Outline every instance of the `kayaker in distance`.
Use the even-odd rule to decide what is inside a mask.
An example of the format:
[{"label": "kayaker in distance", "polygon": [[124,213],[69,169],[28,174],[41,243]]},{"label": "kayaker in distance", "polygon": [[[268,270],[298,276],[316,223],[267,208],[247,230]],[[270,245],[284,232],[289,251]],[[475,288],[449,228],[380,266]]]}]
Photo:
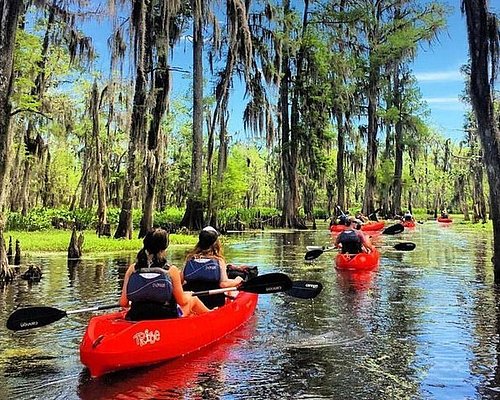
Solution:
[{"label": "kayaker in distance", "polygon": [[448,218],[449,216],[446,209],[445,209],[441,211],[441,218]]},{"label": "kayaker in distance", "polygon": [[162,229],[154,229],[147,232],[143,240],[143,248],[138,252],[136,263],[130,265],[125,274],[120,301],[121,307],[128,307],[130,302],[130,309],[126,315],[127,319],[136,321],[141,320],[171,318],[179,316],[177,304],[179,306],[182,316],[188,316],[194,314],[200,314],[211,311],[197,297],[193,297],[191,292],[185,292],[182,287],[179,269],[175,266],[167,264],[165,256],[169,241],[168,232]]},{"label": "kayaker in distance", "polygon": [[[200,231],[198,241],[194,248],[187,254],[185,266],[181,274],[182,281],[186,290],[199,291],[223,288],[237,287],[243,282],[243,278],[239,276],[233,279],[228,278],[226,266],[226,262],[223,255],[223,251],[218,232],[215,228],[208,226]],[[225,294],[217,294],[200,298],[206,306],[210,308],[219,307],[225,304]]]},{"label": "kayaker in distance", "polygon": [[356,214],[355,218],[361,221],[361,223],[365,224],[369,222],[369,218],[365,216],[362,212],[360,212]]},{"label": "kayaker in distance", "polygon": [[415,221],[415,219],[411,213],[410,210],[407,210],[403,216],[403,221]]},{"label": "kayaker in distance", "polygon": [[361,225],[361,221],[360,221],[354,217],[349,217],[347,224],[346,223],[347,228],[341,233],[337,237],[335,243],[335,247],[341,248],[341,253],[346,254],[344,253],[355,254],[365,252],[369,253],[373,251],[374,248],[369,239],[360,229]]}]

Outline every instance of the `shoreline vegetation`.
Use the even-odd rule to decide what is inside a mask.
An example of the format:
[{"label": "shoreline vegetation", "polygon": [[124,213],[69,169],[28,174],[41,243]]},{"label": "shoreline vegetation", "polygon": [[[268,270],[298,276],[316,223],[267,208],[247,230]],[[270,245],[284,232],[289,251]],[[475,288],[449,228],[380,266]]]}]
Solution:
[{"label": "shoreline vegetation", "polygon": [[[7,246],[9,243],[9,239],[12,238],[12,247],[14,253],[16,240],[19,240],[21,252],[22,256],[33,255],[48,253],[67,253],[68,247],[70,242],[72,230],[50,229],[37,231],[28,231],[16,230],[6,231],[4,236]],[[94,230],[84,230],[83,256],[88,255],[106,253],[131,252],[139,250],[142,246],[142,239],[137,239],[138,231],[134,231],[133,235],[133,239],[116,239],[104,236],[98,237]],[[170,246],[193,246],[197,240],[197,234],[184,234],[172,233],[170,236]],[[455,214],[450,216],[453,220],[453,224],[467,225],[468,228],[483,230],[488,228],[492,229],[492,222],[489,221],[485,224],[479,223],[465,222],[462,215]],[[416,216],[416,220],[424,222],[418,226],[425,226],[425,224],[433,221],[433,218],[421,216]],[[318,221],[318,229],[327,229],[328,222]],[[388,220],[385,225],[389,225],[398,221]],[[272,231],[272,228],[266,228],[265,231]],[[228,240],[227,235],[224,235],[226,240]]]}]

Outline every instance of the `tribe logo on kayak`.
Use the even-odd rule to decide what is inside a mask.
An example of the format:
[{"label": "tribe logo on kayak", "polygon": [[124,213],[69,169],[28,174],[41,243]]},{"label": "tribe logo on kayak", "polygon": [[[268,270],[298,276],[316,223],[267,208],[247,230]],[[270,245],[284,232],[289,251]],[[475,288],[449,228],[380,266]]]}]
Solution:
[{"label": "tribe logo on kayak", "polygon": [[150,331],[147,329],[142,332],[140,332],[136,333],[133,337],[133,339],[135,339],[137,345],[141,347],[148,344],[153,344],[160,341],[160,333],[158,330],[152,331]]}]

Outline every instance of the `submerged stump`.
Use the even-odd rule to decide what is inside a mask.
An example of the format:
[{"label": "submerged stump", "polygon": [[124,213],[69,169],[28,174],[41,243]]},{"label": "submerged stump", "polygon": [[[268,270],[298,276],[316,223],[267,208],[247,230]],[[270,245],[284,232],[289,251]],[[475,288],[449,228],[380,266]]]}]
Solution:
[{"label": "submerged stump", "polygon": [[81,258],[84,239],[84,237],[83,232],[78,235],[76,229],[77,228],[73,228],[70,243],[68,249],[68,258],[73,259],[77,259]]}]

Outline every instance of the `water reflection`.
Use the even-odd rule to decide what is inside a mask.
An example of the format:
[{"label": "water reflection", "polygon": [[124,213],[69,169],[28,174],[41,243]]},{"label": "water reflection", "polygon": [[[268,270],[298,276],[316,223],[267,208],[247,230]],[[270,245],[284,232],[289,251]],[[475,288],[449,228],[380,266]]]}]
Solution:
[{"label": "water reflection", "polygon": [[[29,262],[42,267],[43,279],[34,285],[19,279],[0,292],[0,374],[4,383],[0,397],[22,399],[54,398],[75,399],[153,398],[160,399],[296,399],[456,399],[471,398],[496,399],[500,388],[500,343],[500,294],[493,284],[490,235],[464,228],[459,225],[447,226],[427,222],[399,235],[381,235],[371,238],[382,254],[378,270],[361,273],[334,270],[333,253],[326,253],[312,262],[303,262],[306,245],[329,245],[333,239],[326,228],[313,232],[257,232],[237,234],[235,244],[226,247],[226,256],[232,263],[257,265],[261,274],[276,271],[285,272],[294,279],[322,281],[324,290],[315,300],[294,299],[284,294],[261,295],[255,316],[250,323],[216,345],[182,359],[155,367],[115,374],[91,381],[79,361],[78,345],[91,314],[75,314],[43,328],[16,333],[5,331],[5,319],[19,305],[52,305],[64,311],[117,302],[126,267],[134,260],[135,254],[107,255],[70,263],[59,257],[33,259]],[[181,266],[186,249],[172,247],[168,257],[173,264]],[[400,241],[413,241],[417,246],[412,252],[394,251],[394,244]]]},{"label": "water reflection", "polygon": [[79,377],[78,394],[81,399],[95,400],[97,393],[100,399],[165,399],[177,400],[185,398],[214,399],[220,398],[225,390],[227,377],[232,375],[230,364],[240,362],[237,350],[238,346],[244,346],[254,333],[255,329],[254,319],[233,335],[223,339],[215,345],[183,358],[154,367],[114,373],[95,380],[90,379],[88,371],[84,370]]}]

